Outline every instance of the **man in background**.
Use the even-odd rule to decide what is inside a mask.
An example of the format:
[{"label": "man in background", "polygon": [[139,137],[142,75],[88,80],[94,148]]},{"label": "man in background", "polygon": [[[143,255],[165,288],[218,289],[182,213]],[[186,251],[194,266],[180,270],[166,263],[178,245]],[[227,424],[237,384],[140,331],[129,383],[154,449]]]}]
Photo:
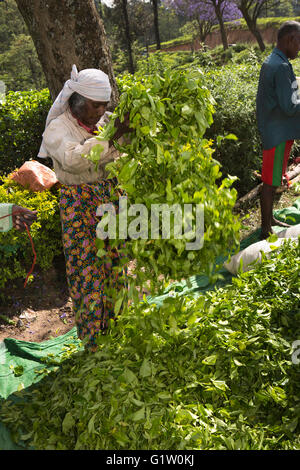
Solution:
[{"label": "man in background", "polygon": [[285,227],[289,225],[275,219],[273,215],[273,205],[276,188],[282,184],[282,178],[285,174],[290,153],[294,140],[300,138],[300,102],[297,92],[297,81],[289,59],[295,59],[300,49],[300,23],[293,21],[287,21],[279,28],[277,36],[277,45],[272,52],[266,59],[261,68],[256,103],[258,128],[262,139],[263,152],[262,179],[263,184],[260,198],[261,208],[261,239],[265,239],[273,233],[272,226],[277,225]]}]

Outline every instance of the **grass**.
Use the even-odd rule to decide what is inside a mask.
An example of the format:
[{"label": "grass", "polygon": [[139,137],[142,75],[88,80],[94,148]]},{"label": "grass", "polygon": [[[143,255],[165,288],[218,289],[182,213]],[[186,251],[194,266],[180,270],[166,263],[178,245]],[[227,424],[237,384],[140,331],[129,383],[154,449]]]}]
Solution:
[{"label": "grass", "polygon": [[[257,23],[259,29],[262,30],[272,27],[277,29],[286,21],[292,20],[300,22],[300,17],[268,17],[266,18],[258,18]],[[161,43],[162,49],[178,45],[182,45],[190,43],[192,40],[192,35],[186,35],[171,40],[166,42]],[[244,30],[249,29],[244,19],[242,18],[240,19],[224,23],[227,30],[239,29]],[[156,43],[149,46],[150,51],[156,50]],[[219,24],[212,27],[212,32],[219,30]]]}]

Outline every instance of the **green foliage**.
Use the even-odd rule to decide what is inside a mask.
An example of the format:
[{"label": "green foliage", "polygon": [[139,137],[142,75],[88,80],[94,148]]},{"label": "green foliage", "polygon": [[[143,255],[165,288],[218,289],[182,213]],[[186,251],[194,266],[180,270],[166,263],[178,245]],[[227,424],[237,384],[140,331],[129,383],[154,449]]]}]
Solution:
[{"label": "green foliage", "polygon": [[[34,192],[27,190],[7,177],[0,177],[0,203],[11,203],[25,207],[32,210],[37,210],[37,221],[32,224],[30,232],[34,245],[37,257],[36,264],[43,270],[47,270],[52,264],[53,258],[57,255],[62,253],[61,230],[58,202],[58,190],[49,190],[41,192]],[[33,255],[31,244],[26,231],[22,232],[13,229],[8,232],[0,233],[0,260],[1,266],[0,287],[3,288],[11,280],[22,277],[25,279],[27,273],[32,265]]]},{"label": "green foliage", "polygon": [[[204,75],[204,82],[216,101],[214,121],[205,133],[205,137],[216,141],[218,135],[225,135],[234,133],[239,140],[235,141],[222,140],[215,150],[214,157],[220,163],[223,176],[230,175],[237,176],[238,180],[233,184],[240,197],[244,195],[258,183],[253,175],[254,170],[261,171],[262,157],[261,139],[258,131],[256,117],[256,97],[260,67],[266,56],[271,53],[271,46],[263,53],[256,47],[239,43],[224,52],[222,46],[217,47],[213,50],[199,51],[193,54],[185,52],[169,53],[162,52],[151,54],[148,60],[140,61],[137,76],[161,74],[168,66],[178,70],[185,69],[188,63],[190,69],[201,67]],[[300,75],[300,58],[292,62],[296,75]],[[299,141],[294,144],[292,157],[299,152]]]},{"label": "green foliage", "polygon": [[287,243],[280,253],[274,254],[253,270],[240,275],[226,288],[215,290],[196,298],[180,297],[167,299],[161,308],[144,302],[120,317],[109,333],[101,338],[99,351],[94,354],[84,352],[76,353],[32,390],[17,392],[11,400],[4,402],[0,412],[1,421],[9,427],[16,442],[23,441],[37,449],[78,450],[122,449],[131,450],[149,449],[244,450],[300,450],[299,364],[292,364],[293,342],[300,338],[299,319],[300,247]]},{"label": "green foliage", "polygon": [[46,85],[45,78],[40,64],[38,60],[35,48],[31,36],[21,34],[16,36],[15,36],[10,45],[9,49],[0,55],[0,80],[4,81],[7,90],[14,90],[43,89]]},{"label": "green foliage", "polygon": [[[187,51],[170,52],[166,53],[159,51],[152,53],[150,53],[148,59],[140,58],[137,62],[137,70],[135,74],[136,78],[141,78],[146,75],[154,75],[158,73],[163,74],[167,68],[176,68],[180,66],[186,66],[186,64],[193,62],[195,58],[195,54]],[[121,76],[119,82],[119,86],[121,86]]]},{"label": "green foliage", "polygon": [[9,92],[6,96],[6,100],[0,106],[0,170],[1,174],[7,174],[16,168],[21,166],[25,161],[36,158],[40,146],[45,124],[47,114],[52,103],[49,92],[46,88],[45,90],[39,91]]},{"label": "green foliage", "polygon": [[[129,292],[121,291],[117,305],[130,294],[137,296],[136,286],[143,286],[148,280],[152,294],[165,286],[158,276],[163,274],[165,281],[181,279],[200,272],[211,272],[213,266],[212,259],[225,252],[237,242],[239,224],[232,211],[236,198],[236,191],[230,189],[233,179],[224,179],[219,187],[216,183],[216,179],[221,177],[219,165],[212,157],[213,151],[209,142],[202,137],[208,127],[212,123],[213,99],[204,84],[204,77],[200,71],[187,72],[167,69],[164,74],[140,80],[130,76],[124,77],[120,102],[108,125],[100,135],[100,139],[109,140],[114,132],[114,118],[119,117],[122,123],[124,115],[129,111],[131,127],[134,131],[130,137],[130,142],[118,147],[124,155],[106,166],[111,176],[117,176],[120,188],[126,192],[128,197],[128,208],[134,204],[141,204],[146,211],[146,225],[137,229],[144,232],[141,238],[130,237],[119,251],[123,252],[127,260],[136,259],[135,277],[129,279]],[[151,215],[154,205],[166,204],[169,209],[176,205],[185,214],[184,204],[193,204],[193,213],[190,220],[193,230],[197,229],[200,238],[200,220],[196,219],[196,207],[203,207],[205,224],[204,239],[204,249],[196,248],[186,251],[186,245],[189,241],[187,233],[180,238],[175,236],[174,222],[178,218],[173,213],[170,217],[170,234],[164,237],[162,228],[163,222],[159,221],[159,233],[156,240],[151,233],[153,229]],[[101,153],[95,149],[90,156],[96,163],[101,157]],[[97,240],[100,256],[105,255],[103,240]],[[128,234],[134,224],[135,218],[128,216]],[[118,232],[114,241],[110,240],[110,244],[120,242],[124,237]],[[121,219],[117,216],[117,228]]]},{"label": "green foliage", "polygon": [[26,34],[27,29],[24,21],[22,17],[17,8],[15,0],[6,0],[5,2],[1,2],[0,9],[0,54],[6,51],[9,47],[15,35]]},{"label": "green foliage", "polygon": [[[285,16],[286,17],[274,17],[258,18],[257,23],[258,28],[261,30],[265,29],[270,28],[278,29],[283,22],[291,20],[300,22],[300,16],[289,17]],[[248,29],[246,22],[243,18],[225,23],[226,29]],[[213,26],[213,30],[219,30],[219,25]]]},{"label": "green foliage", "polygon": [[197,38],[199,35],[199,28],[198,24],[196,20],[191,20],[193,21],[188,21],[180,30],[180,32],[184,38],[188,38],[189,40],[193,40]]},{"label": "green foliage", "polygon": [[252,171],[260,170],[262,158],[261,140],[258,132],[256,118],[256,99],[257,87],[260,64],[255,59],[252,63],[248,55],[248,62],[240,64],[231,63],[225,66],[211,70],[207,67],[205,76],[207,84],[217,102],[213,125],[207,131],[206,136],[214,140],[216,135],[224,135],[230,132],[234,132],[238,139],[237,141],[224,141],[216,148],[215,157],[222,165],[222,172],[236,176],[240,179],[234,184],[240,195],[249,191],[256,183]]},{"label": "green foliage", "polygon": [[[114,70],[115,74],[128,73],[128,55],[126,51],[120,47],[115,46],[114,51]],[[133,41],[132,46],[132,52],[134,64],[134,67],[136,70],[138,61],[142,58],[145,53],[145,49],[140,45],[138,41]]]},{"label": "green foliage", "polygon": [[0,2],[0,80],[4,81],[6,85],[6,89],[15,91],[19,90],[38,89],[43,89],[46,85],[45,78],[37,56],[33,41],[28,32],[27,28],[14,0],[7,0],[4,2]]},{"label": "green foliage", "polygon": [[[218,164],[212,157],[213,151],[209,142],[201,137],[212,122],[213,100],[204,83],[204,77],[198,69],[192,72],[174,71],[167,69],[164,74],[140,81],[125,77],[120,102],[109,124],[100,138],[107,139],[111,137],[115,116],[122,120],[125,113],[130,112],[130,121],[133,131],[129,143],[120,147],[120,151],[126,154],[116,161],[105,166],[112,175],[117,176],[120,187],[128,194],[128,205],[141,203],[148,209],[149,223],[146,230],[148,239],[132,239],[126,242],[125,252],[128,259],[137,259],[135,282],[142,286],[146,280],[151,280],[153,289],[159,286],[158,274],[164,274],[165,280],[186,278],[193,273],[206,271],[216,256],[227,251],[229,246],[237,240],[238,224],[232,214],[232,208],[235,202],[236,192],[229,189],[233,181],[227,178],[218,188],[215,182],[221,175]],[[150,227],[150,214],[153,204],[179,205],[184,212],[184,204],[202,205],[204,209],[205,230],[204,237],[205,250],[196,249],[187,255],[185,248],[187,239],[174,239],[174,234],[168,239],[163,239],[151,240]],[[94,153],[94,161],[102,157]],[[195,230],[195,213],[192,222]]]},{"label": "green foliage", "polygon": [[256,96],[259,72],[262,61],[267,53],[261,54],[256,48],[239,45],[226,51],[227,58],[221,46],[211,51],[200,51],[194,54],[182,53],[167,54],[162,52],[150,55],[149,60],[140,61],[137,76],[154,75],[162,72],[170,66],[175,70],[184,70],[189,62],[189,68],[197,70],[200,66],[203,73],[204,83],[211,92],[216,102],[214,121],[204,134],[207,138],[217,142],[217,135],[223,136],[233,132],[239,140],[235,141],[224,140],[215,148],[214,158],[220,163],[223,176],[231,175],[240,178],[233,184],[240,196],[247,193],[256,183],[253,174],[253,170],[260,170],[261,164],[261,142],[257,127],[256,116]]},{"label": "green foliage", "polygon": [[270,5],[269,6],[267,2],[266,6],[265,11],[267,14],[261,16],[278,17],[289,17],[296,16],[296,3],[298,3],[293,1],[295,0],[280,0],[275,2],[274,2],[272,6],[272,1]]}]

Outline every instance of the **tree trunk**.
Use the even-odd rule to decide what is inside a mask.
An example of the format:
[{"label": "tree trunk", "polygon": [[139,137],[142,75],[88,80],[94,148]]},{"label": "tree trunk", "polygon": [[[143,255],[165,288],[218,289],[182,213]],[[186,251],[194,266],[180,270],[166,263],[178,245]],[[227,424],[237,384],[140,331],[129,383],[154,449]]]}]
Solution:
[{"label": "tree trunk", "polygon": [[220,27],[221,38],[224,50],[228,49],[228,41],[226,32],[223,19],[223,15],[221,9],[222,2],[218,1],[213,1],[213,4],[218,22]]},{"label": "tree trunk", "polygon": [[155,36],[156,40],[157,50],[160,50],[161,49],[160,36],[159,31],[158,12],[158,0],[152,0],[154,17],[154,28]]},{"label": "tree trunk", "polygon": [[265,45],[259,30],[257,28],[257,23],[256,18],[251,17],[247,8],[246,7],[244,8],[242,4],[239,7],[239,8],[244,18],[249,29],[258,42],[259,47],[262,52],[265,50]]},{"label": "tree trunk", "polygon": [[265,45],[262,38],[260,31],[255,27],[252,29],[251,30],[249,26],[249,28],[250,30],[256,39],[258,43],[259,47],[262,52],[265,50]]},{"label": "tree trunk", "polygon": [[122,0],[122,4],[123,14],[125,26],[125,34],[127,46],[128,54],[129,72],[133,74],[134,72],[134,64],[133,60],[131,43],[130,30],[128,14],[127,5],[127,0]]},{"label": "tree trunk", "polygon": [[210,22],[205,20],[201,20],[198,16],[196,19],[198,26],[198,27],[200,42],[205,43],[206,38],[211,31],[213,24]]},{"label": "tree trunk", "polygon": [[52,99],[54,100],[62,88],[65,81],[70,78],[72,65],[76,64],[78,71],[87,68],[98,68],[108,74],[112,88],[111,104],[113,108],[118,102],[119,96],[112,66],[110,51],[107,42],[104,27],[101,19],[96,10],[93,0],[36,0],[16,0],[18,8],[25,21],[36,48],[39,59],[43,69]]}]

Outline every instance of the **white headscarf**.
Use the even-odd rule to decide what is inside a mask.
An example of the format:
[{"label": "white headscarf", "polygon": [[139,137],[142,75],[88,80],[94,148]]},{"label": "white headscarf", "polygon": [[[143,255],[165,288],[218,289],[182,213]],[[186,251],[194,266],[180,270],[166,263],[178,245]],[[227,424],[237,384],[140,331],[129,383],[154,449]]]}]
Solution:
[{"label": "white headscarf", "polygon": [[[71,95],[76,92],[86,98],[96,101],[101,101],[106,102],[110,101],[111,92],[111,88],[108,75],[98,69],[85,69],[79,72],[78,71],[76,66],[74,63],[71,73],[71,78],[65,82],[64,86],[54,102],[47,116],[45,130],[50,123],[50,122],[66,111],[68,105],[68,101]],[[48,154],[46,149],[42,142],[38,156],[40,158],[47,158]]]}]

